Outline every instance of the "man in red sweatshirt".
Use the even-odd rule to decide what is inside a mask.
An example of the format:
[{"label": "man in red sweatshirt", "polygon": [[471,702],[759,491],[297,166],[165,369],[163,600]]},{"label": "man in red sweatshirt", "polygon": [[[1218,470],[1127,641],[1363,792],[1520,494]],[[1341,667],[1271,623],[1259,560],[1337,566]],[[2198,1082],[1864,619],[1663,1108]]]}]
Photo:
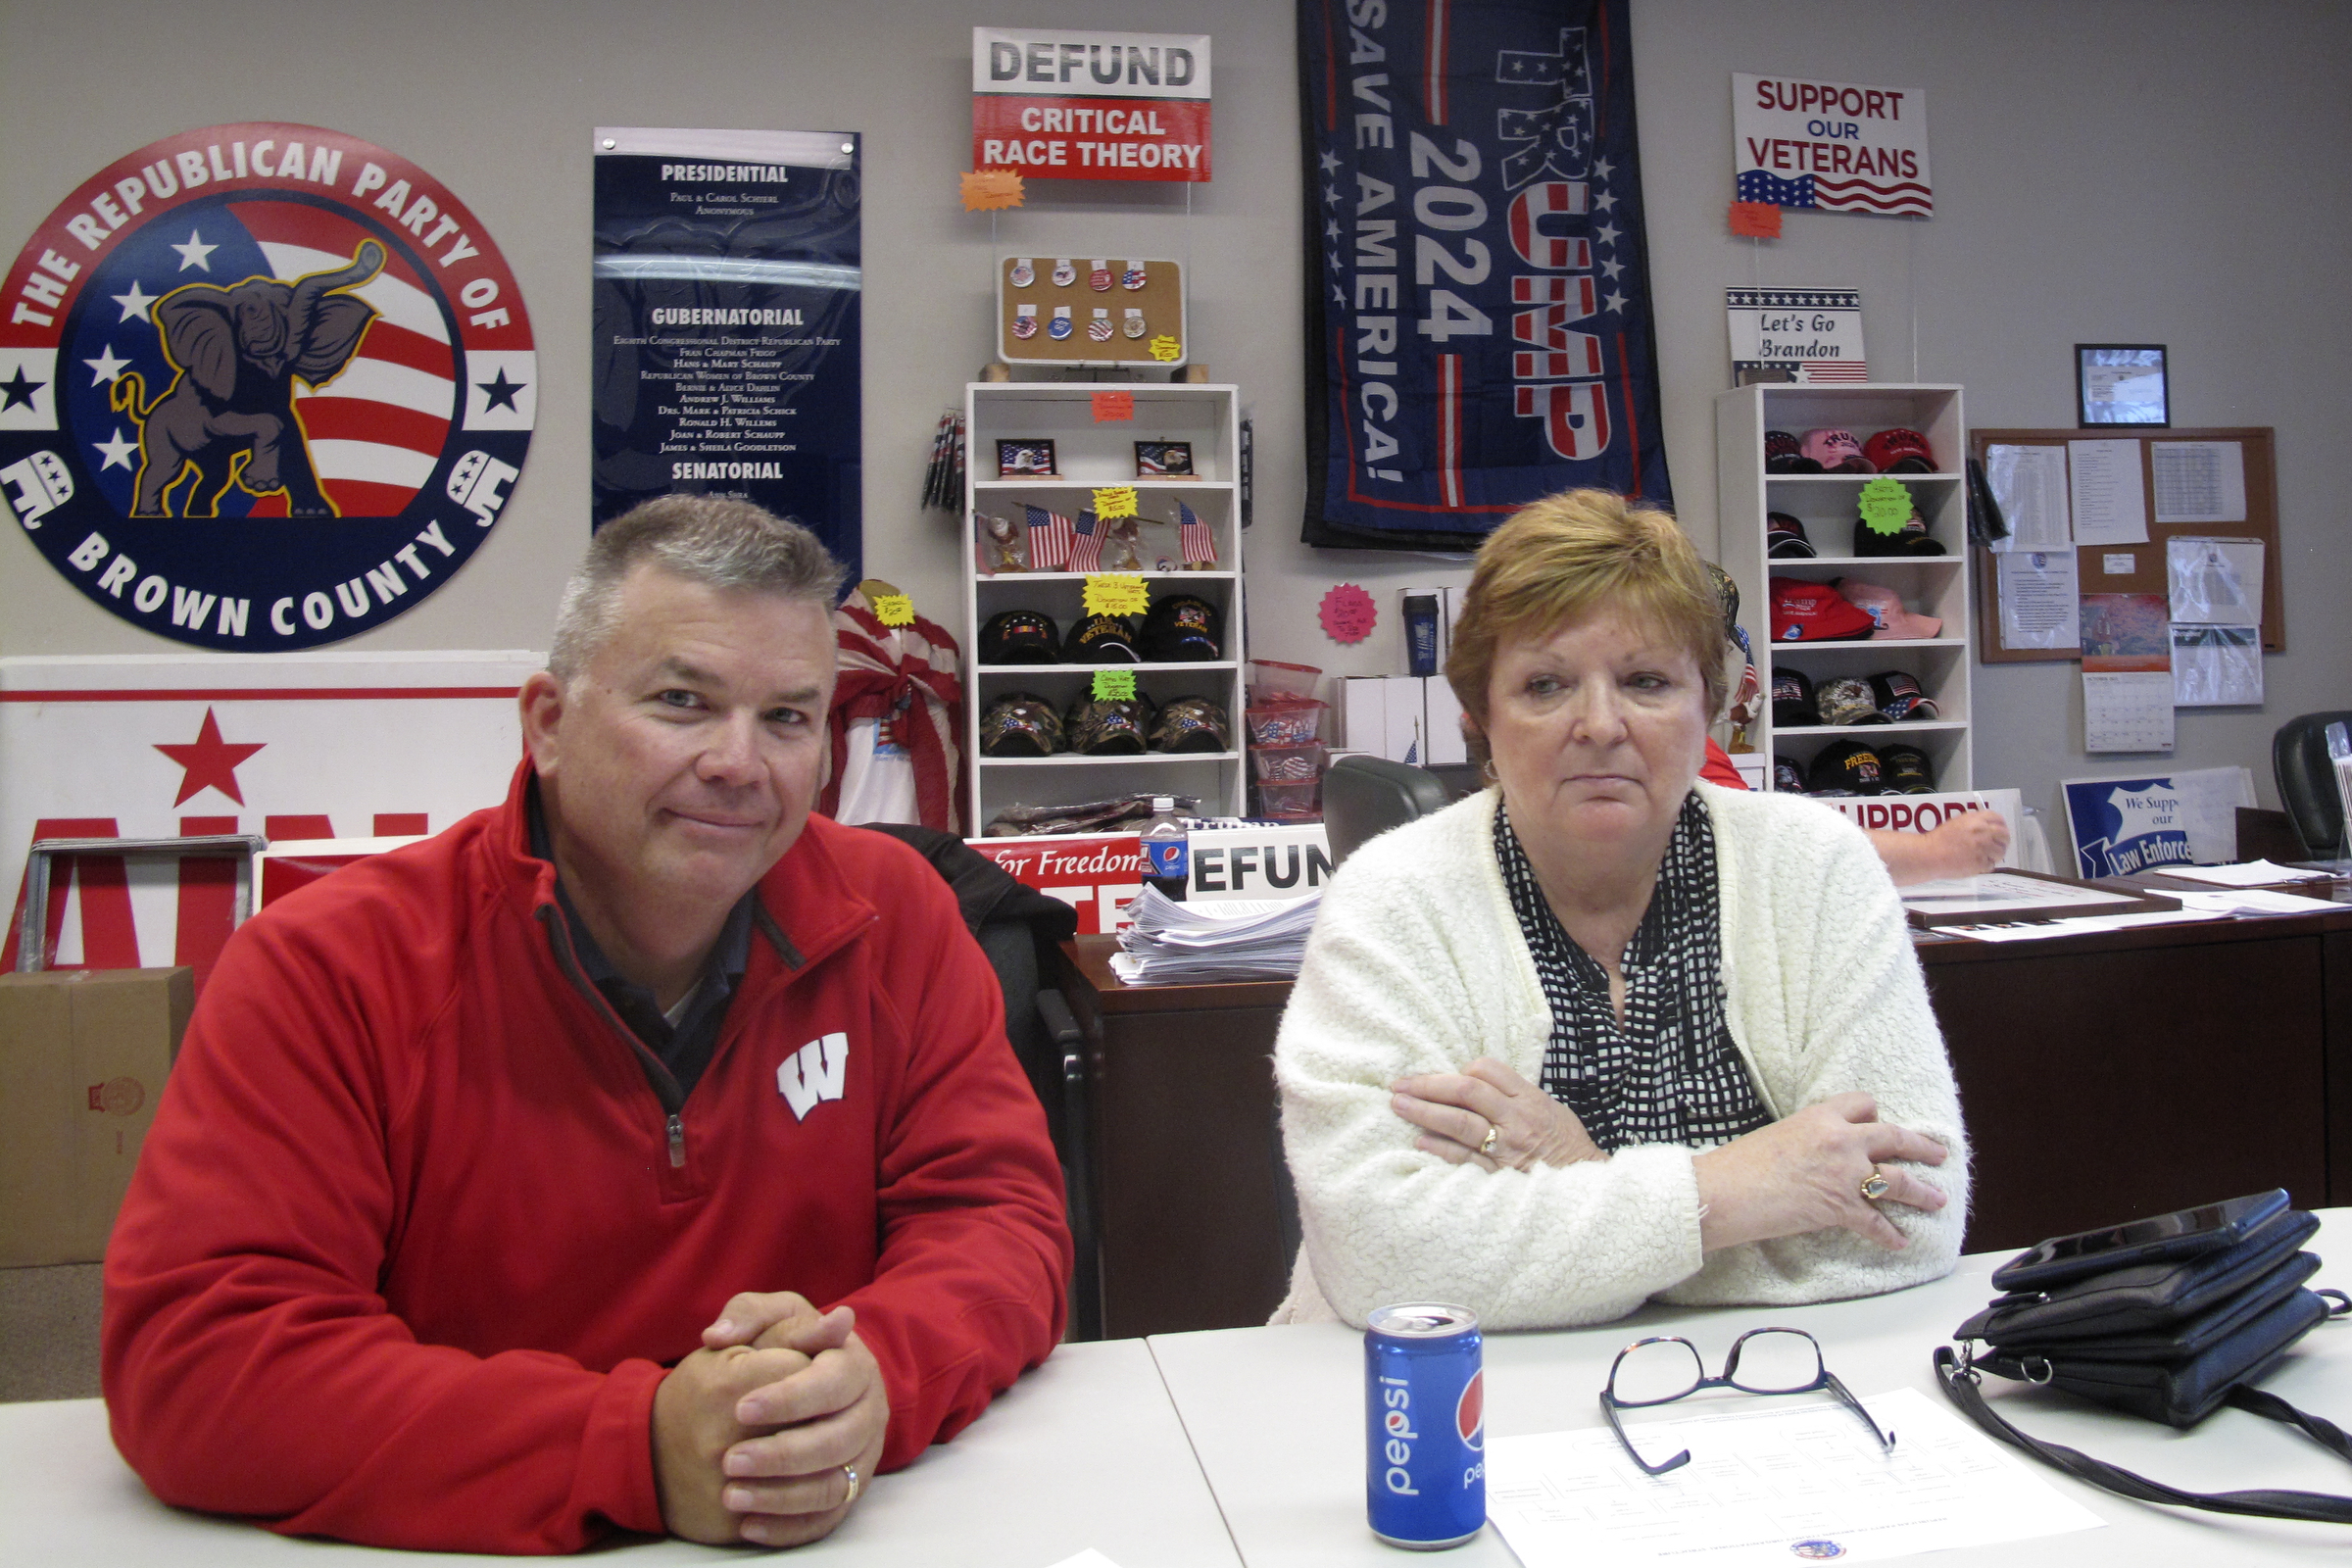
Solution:
[{"label": "man in red sweatshirt", "polygon": [[776,1546],[820,1538],[842,1522],[868,1480],[957,1431],[1060,1338],[1071,1250],[1045,1119],[1004,1037],[1001,991],[943,880],[897,840],[813,817],[835,664],[829,608],[840,570],[810,534],[742,502],[672,496],[604,527],[565,593],[549,666],[520,693],[526,759],[506,801],[425,843],[351,866],[255,916],[230,942],[196,1010],[113,1237],[106,1265],[104,1383],[116,1445],[162,1499],[300,1533],[413,1549],[571,1551],[612,1529]]}]

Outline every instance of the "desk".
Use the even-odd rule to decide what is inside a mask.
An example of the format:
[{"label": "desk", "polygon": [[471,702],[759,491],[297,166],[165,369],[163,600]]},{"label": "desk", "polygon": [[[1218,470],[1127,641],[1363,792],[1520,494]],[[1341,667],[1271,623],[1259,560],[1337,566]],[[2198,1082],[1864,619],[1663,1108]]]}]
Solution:
[{"label": "desk", "polygon": [[[2278,1185],[2301,1206],[2352,1201],[2352,905],[2338,912],[2217,920],[2022,943],[1929,939],[1918,949],[1959,1086],[1976,1155],[1969,1250],[2018,1250],[2047,1237]],[[1153,1334],[1262,1323],[1286,1291],[1291,1258],[1282,1243],[1270,1054],[1289,983],[1124,988],[1106,966],[1116,940],[1100,936],[1063,945],[1057,979],[1086,1032],[1096,1106],[1093,1137],[1107,1335]]]},{"label": "desk", "polygon": [[[1401,1559],[1365,1529],[1361,1335],[1340,1326],[1306,1325],[1156,1336],[1150,1344],[1247,1568],[1395,1568]],[[1934,1348],[1994,1294],[1985,1277],[2007,1254],[1970,1256],[1948,1279],[1885,1297],[1801,1307],[1668,1308],[1653,1305],[1614,1324],[1579,1331],[1490,1336],[1485,1343],[1487,1432],[1511,1436],[1603,1425],[1596,1398],[1615,1351],[1643,1334],[1685,1333],[1714,1364],[1741,1330],[1770,1323],[1804,1327],[1821,1341],[1827,1365],[1862,1399],[1907,1386],[1943,1404],[1929,1362]],[[2187,1434],[1986,1377],[1986,1396],[2023,1429],[2195,1491],[2280,1487],[2352,1494],[2346,1467],[2295,1431],[2235,1410],[2223,1410]],[[2029,1469],[2107,1521],[2107,1528],[1919,1558],[1925,1564],[2001,1563],[2006,1568],[2131,1562],[2134,1568],[2279,1561],[2340,1560],[2348,1544],[2345,1527],[2223,1517],[2131,1503],[2028,1459]],[[2304,1408],[2338,1417],[2352,1415],[2352,1323],[2317,1329],[2264,1386]],[[1494,1530],[1441,1559],[1451,1568],[1515,1568],[1517,1560]],[[2325,1256],[2352,1249],[2352,1212],[2334,1210],[2313,1248]],[[2352,1283],[2352,1265],[2324,1269],[2315,1283]]]},{"label": "desk", "polygon": [[[998,1399],[974,1425],[903,1471],[880,1478],[850,1520],[830,1539],[772,1560],[675,1541],[641,1541],[598,1553],[595,1560],[632,1568],[757,1561],[856,1564],[862,1568],[1046,1568],[1094,1545],[1124,1568],[1240,1568],[1231,1544],[1143,1341],[1065,1346]],[[170,1509],[156,1500],[114,1452],[100,1400],[0,1404],[0,1562],[25,1567],[84,1561],[114,1568],[205,1568],[209,1565],[390,1564],[515,1563],[515,1558],[401,1553],[278,1537],[252,1525]]]}]

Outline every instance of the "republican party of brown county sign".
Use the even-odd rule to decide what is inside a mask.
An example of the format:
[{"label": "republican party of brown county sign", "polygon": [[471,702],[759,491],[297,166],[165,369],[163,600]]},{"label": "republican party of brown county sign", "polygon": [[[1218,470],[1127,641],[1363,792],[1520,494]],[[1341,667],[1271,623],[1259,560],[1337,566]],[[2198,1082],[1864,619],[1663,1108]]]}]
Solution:
[{"label": "republican party of brown county sign", "polygon": [[533,430],[537,383],[531,329],[516,281],[480,222],[438,181],[399,156],[348,134],[313,126],[257,122],[209,126],[159,140],[106,167],[54,209],[14,262],[0,297],[0,501],[50,564],[85,597],[131,623],[179,642],[225,652],[292,651],[339,641],[397,616],[444,585],[481,544],[513,495]]}]

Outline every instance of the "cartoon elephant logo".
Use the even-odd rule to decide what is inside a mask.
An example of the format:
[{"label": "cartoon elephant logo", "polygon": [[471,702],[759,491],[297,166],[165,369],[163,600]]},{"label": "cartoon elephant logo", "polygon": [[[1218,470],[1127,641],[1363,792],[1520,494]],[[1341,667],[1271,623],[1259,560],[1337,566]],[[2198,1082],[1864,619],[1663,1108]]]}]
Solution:
[{"label": "cartoon elephant logo", "polygon": [[111,406],[138,420],[140,461],[131,516],[171,517],[171,493],[187,481],[180,516],[216,517],[220,500],[234,483],[256,497],[284,491],[291,517],[331,517],[340,514],[323,492],[293,406],[294,378],[319,389],[347,368],[377,312],[348,291],[375,277],[386,262],[385,249],[370,239],[360,244],[349,266],[286,281],[258,275],[229,286],[197,283],[175,290],[151,307],[165,355],[178,372],[167,391],[148,405],[141,376],[126,372],[114,383]]}]

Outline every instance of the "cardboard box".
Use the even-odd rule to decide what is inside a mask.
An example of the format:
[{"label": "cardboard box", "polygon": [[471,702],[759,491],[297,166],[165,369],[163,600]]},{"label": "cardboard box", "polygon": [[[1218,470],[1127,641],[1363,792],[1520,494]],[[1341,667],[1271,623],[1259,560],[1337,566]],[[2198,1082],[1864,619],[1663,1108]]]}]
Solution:
[{"label": "cardboard box", "polygon": [[66,970],[0,974],[0,1267],[100,1261],[193,1004],[193,969],[183,966],[166,969]]}]

